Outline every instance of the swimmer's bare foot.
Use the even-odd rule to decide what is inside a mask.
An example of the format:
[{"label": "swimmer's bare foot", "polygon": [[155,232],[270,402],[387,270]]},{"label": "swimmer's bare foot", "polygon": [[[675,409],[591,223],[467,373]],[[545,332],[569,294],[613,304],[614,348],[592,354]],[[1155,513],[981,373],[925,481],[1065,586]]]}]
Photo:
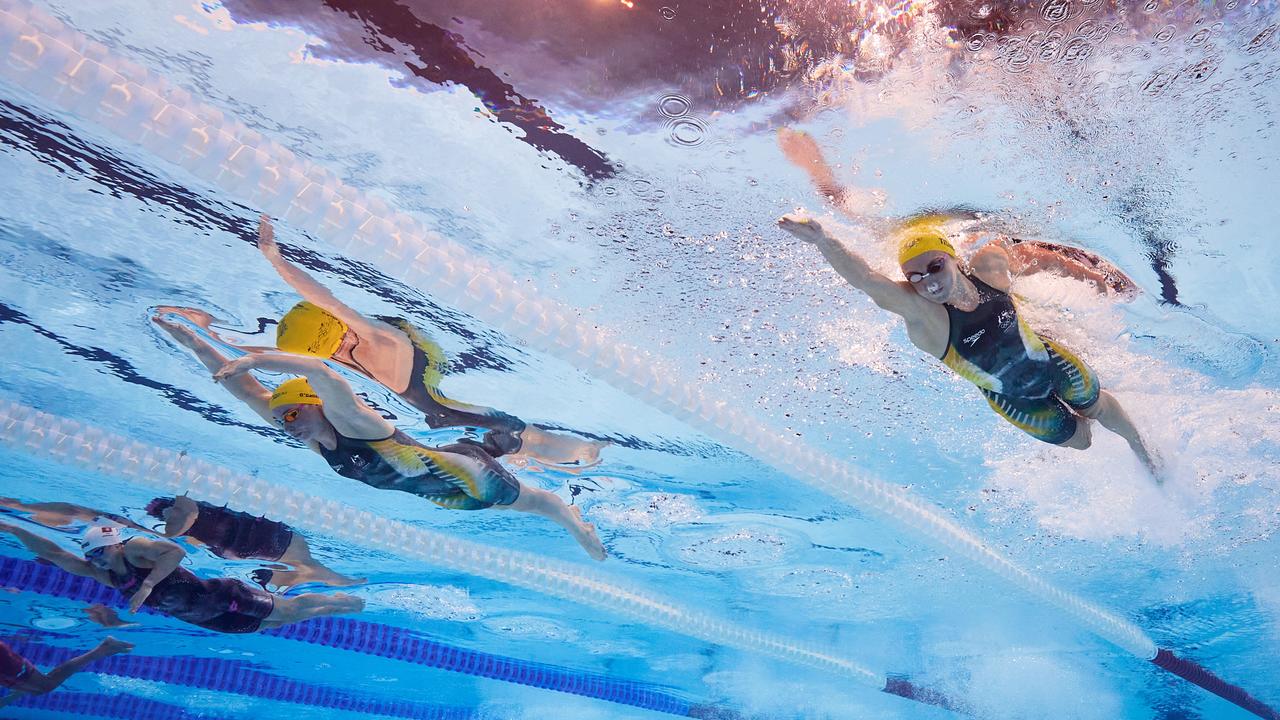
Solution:
[{"label": "swimmer's bare foot", "polygon": [[108,636],[92,651],[100,657],[104,657],[112,655],[131,652],[134,648],[133,644],[118,639],[112,636]]},{"label": "swimmer's bare foot", "polygon": [[784,127],[779,129],[777,136],[779,146],[788,160],[809,172],[815,181],[821,180],[829,182],[833,181],[833,176],[816,142],[809,133]]},{"label": "swimmer's bare foot", "polygon": [[107,606],[100,604],[95,604],[83,609],[90,621],[94,622],[106,628],[130,627],[138,624],[121,620],[116,610]]},{"label": "swimmer's bare foot", "polygon": [[1135,453],[1149,473],[1156,485],[1162,487],[1165,482],[1167,468],[1161,454],[1143,447],[1141,449],[1134,448]]},{"label": "swimmer's bare foot", "polygon": [[355,578],[346,576],[330,571],[312,568],[302,567],[296,570],[278,570],[273,572],[269,580],[276,588],[276,592],[284,593],[293,587],[313,582],[320,583],[333,587],[350,587],[367,583],[367,578]]},{"label": "swimmer's bare foot", "polygon": [[573,520],[573,526],[570,530],[574,537],[593,559],[600,561],[607,559],[607,552],[599,538],[593,525],[582,520],[580,509],[576,506],[568,506]]},{"label": "swimmer's bare foot", "polygon": [[345,593],[335,593],[328,596],[332,601],[330,605],[335,609],[335,612],[359,612],[363,610],[365,606],[365,600],[359,597]]},{"label": "swimmer's bare foot", "polygon": [[578,437],[549,431],[530,425],[520,432],[521,446],[518,453],[542,463],[560,468],[586,468],[599,463],[601,450],[611,443],[607,441],[584,440]]}]

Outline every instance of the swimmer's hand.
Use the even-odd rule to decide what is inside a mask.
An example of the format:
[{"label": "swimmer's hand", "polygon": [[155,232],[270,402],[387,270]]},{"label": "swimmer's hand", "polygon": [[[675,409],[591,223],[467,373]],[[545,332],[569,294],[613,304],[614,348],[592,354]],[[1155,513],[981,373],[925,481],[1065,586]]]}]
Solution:
[{"label": "swimmer's hand", "polygon": [[275,241],[273,225],[268,215],[264,214],[259,216],[258,237],[258,248],[269,260],[273,260],[279,257],[279,249]]},{"label": "swimmer's hand", "polygon": [[817,167],[824,167],[825,163],[817,143],[809,133],[784,127],[778,130],[777,137],[779,146],[787,157],[792,162],[804,168]]},{"label": "swimmer's hand", "polygon": [[144,580],[137,591],[133,595],[130,599],[129,606],[129,612],[133,613],[137,613],[145,601],[151,595],[155,585],[148,580]]},{"label": "swimmer's hand", "polygon": [[212,375],[217,383],[253,370],[260,370],[270,372],[284,372],[305,375],[316,370],[325,368],[324,362],[318,358],[279,352],[266,352],[247,355],[229,362]]},{"label": "swimmer's hand", "polygon": [[174,321],[167,316],[169,313],[157,311],[150,320],[171,335],[176,341],[193,350],[200,341],[193,330],[185,325]]},{"label": "swimmer's hand", "polygon": [[815,220],[801,213],[790,213],[781,217],[777,222],[778,226],[802,241],[816,244],[825,240],[827,235],[823,227]]}]

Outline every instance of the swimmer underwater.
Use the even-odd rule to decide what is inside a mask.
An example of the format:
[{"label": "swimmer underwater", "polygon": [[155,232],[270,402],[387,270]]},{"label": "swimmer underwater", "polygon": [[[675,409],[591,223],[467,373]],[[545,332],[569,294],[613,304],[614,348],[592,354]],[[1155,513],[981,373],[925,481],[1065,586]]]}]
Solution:
[{"label": "swimmer underwater", "polygon": [[32,514],[29,520],[48,527],[67,527],[78,521],[92,525],[110,522],[138,531],[170,538],[182,537],[199,543],[216,556],[232,560],[259,559],[291,566],[296,569],[265,569],[254,572],[255,580],[264,585],[269,582],[282,592],[295,585],[318,582],[333,586],[347,586],[364,583],[364,579],[346,577],[331,570],[315,559],[305,538],[283,523],[199,501],[183,496],[153,498],[146,507],[146,513],[164,522],[160,528],[147,528],[119,515],[67,502],[23,502],[14,498],[0,497],[0,506]]},{"label": "swimmer underwater", "polygon": [[[549,519],[566,529],[593,559],[603,560],[608,556],[592,525],[581,520],[579,508],[568,505],[553,493],[523,484],[484,449],[482,443],[464,440],[433,448],[426,447],[393,426],[362,401],[347,382],[319,357],[267,352],[250,354],[231,361],[189,328],[157,315],[152,320],[195,354],[219,382],[266,421],[303,443],[322,457],[334,472],[376,488],[415,494],[445,508],[460,510],[506,509],[535,514]],[[300,375],[271,390],[248,374],[251,369]]]},{"label": "swimmer underwater", "polygon": [[70,573],[92,579],[119,591],[127,597],[130,612],[136,612],[144,605],[173,618],[210,630],[223,633],[251,633],[322,616],[358,612],[364,608],[364,600],[350,595],[309,593],[286,597],[274,595],[256,586],[231,578],[201,578],[180,566],[187,553],[175,543],[138,536],[127,536],[116,525],[95,525],[87,529],[80,542],[83,558],[64,550],[54,542],[11,524],[0,522],[0,532],[10,533],[35,555]]},{"label": "swimmer underwater", "polygon": [[0,641],[0,685],[10,690],[9,694],[0,699],[0,709],[26,695],[42,695],[53,691],[73,675],[84,670],[87,666],[100,659],[118,654],[131,652],[135,648],[132,644],[107,636],[98,646],[55,667],[46,673],[40,671],[35,665],[12,649],[7,643]]},{"label": "swimmer underwater", "polygon": [[973,255],[966,267],[935,217],[918,218],[899,229],[899,264],[907,281],[896,281],[879,273],[839,239],[829,234],[818,222],[803,215],[788,214],[777,225],[799,239],[817,246],[831,266],[851,285],[867,294],[878,306],[905,319],[910,341],[977,386],[997,414],[1038,440],[1068,448],[1087,449],[1091,444],[1090,419],[1122,437],[1158,484],[1163,482],[1159,460],[1146,444],[1119,402],[1101,387],[1091,368],[1063,346],[1037,334],[1024,323],[1010,294],[1010,255],[998,244],[988,244]]}]

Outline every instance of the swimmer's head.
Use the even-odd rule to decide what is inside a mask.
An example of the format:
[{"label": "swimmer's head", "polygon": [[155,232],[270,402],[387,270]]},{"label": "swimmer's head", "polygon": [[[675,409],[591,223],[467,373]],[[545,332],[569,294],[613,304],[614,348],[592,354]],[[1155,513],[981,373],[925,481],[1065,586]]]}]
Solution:
[{"label": "swimmer's head", "polygon": [[939,215],[925,215],[908,220],[899,231],[899,245],[898,260],[900,266],[904,266],[912,259],[928,252],[941,252],[954,258],[958,255],[942,226],[946,218]]},{"label": "swimmer's head", "polygon": [[145,508],[145,512],[152,517],[159,519],[164,519],[164,513],[174,505],[174,499],[169,497],[158,497],[151,500]]},{"label": "swimmer's head", "polygon": [[117,552],[125,540],[122,534],[122,528],[117,525],[93,525],[87,529],[80,541],[80,545],[86,559],[96,565],[105,565],[107,556]]},{"label": "swimmer's head", "polygon": [[899,263],[905,276],[919,295],[933,302],[944,303],[949,299],[955,284],[954,270],[957,266],[957,252],[942,228],[943,216],[929,215],[916,218],[904,224],[899,234]]},{"label": "swimmer's head", "polygon": [[326,358],[332,357],[341,346],[348,331],[348,325],[325,310],[307,301],[301,301],[283,316],[277,326],[276,342],[278,348],[284,352]]},{"label": "swimmer's head", "polygon": [[277,424],[290,436],[303,441],[311,441],[329,424],[322,411],[322,402],[305,378],[294,378],[283,383],[275,389],[271,396],[268,405]]}]

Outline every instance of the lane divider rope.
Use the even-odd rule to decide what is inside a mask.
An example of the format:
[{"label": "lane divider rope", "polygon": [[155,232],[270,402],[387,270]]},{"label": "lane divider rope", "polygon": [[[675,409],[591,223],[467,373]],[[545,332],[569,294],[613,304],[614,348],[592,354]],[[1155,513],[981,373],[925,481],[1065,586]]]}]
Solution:
[{"label": "lane divider rope", "polygon": [[432,294],[535,348],[567,362],[706,433],[710,437],[860,509],[874,511],[892,523],[969,560],[1067,614],[1099,636],[1142,659],[1156,663],[1161,648],[1135,624],[1028,571],[921,498],[793,438],[723,399],[710,397],[700,387],[662,371],[662,362],[647,351],[617,342],[570,307],[535,294],[530,287],[380,200],[342,182],[331,170],[305,160],[135,62],[115,56],[107,48],[21,0],[0,0],[0,76],[83,118],[96,121],[126,141],[135,142],[237,198],[302,228],[349,256],[370,263],[411,286],[431,288]]}]

